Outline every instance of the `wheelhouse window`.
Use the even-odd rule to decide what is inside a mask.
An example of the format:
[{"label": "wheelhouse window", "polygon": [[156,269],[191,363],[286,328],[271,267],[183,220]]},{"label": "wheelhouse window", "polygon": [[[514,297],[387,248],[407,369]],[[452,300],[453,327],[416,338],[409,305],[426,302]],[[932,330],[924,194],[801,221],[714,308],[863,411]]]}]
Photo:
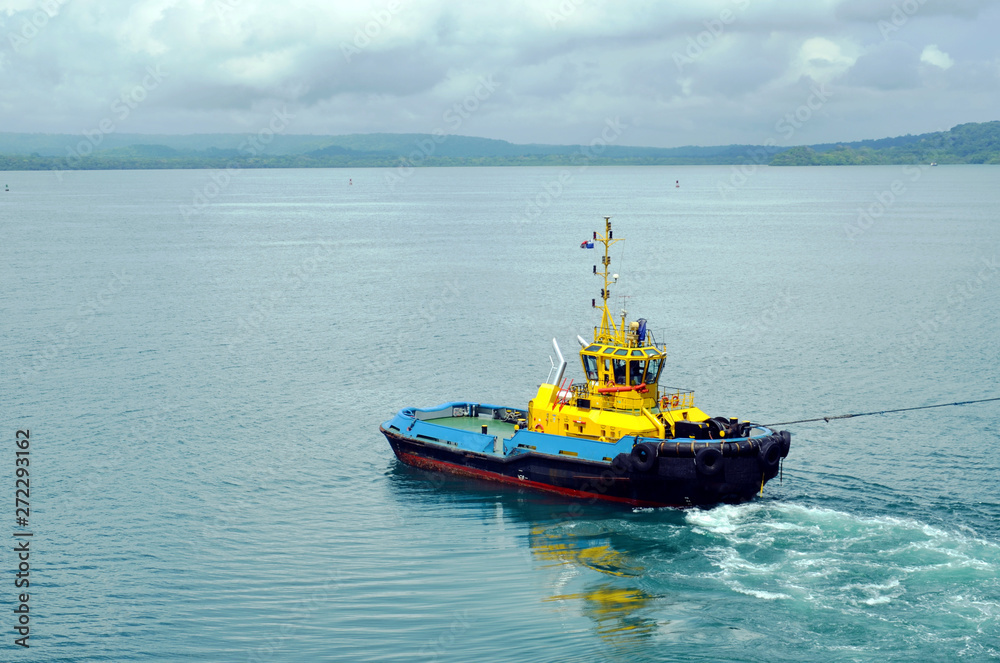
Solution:
[{"label": "wheelhouse window", "polygon": [[659,375],[663,365],[665,357],[663,355],[650,359],[648,363],[647,377],[646,382],[648,384],[654,383],[658,381]]},{"label": "wheelhouse window", "polygon": [[629,384],[633,386],[637,386],[644,383],[644,379],[646,374],[646,361],[634,361],[629,362]]},{"label": "wheelhouse window", "polygon": [[584,368],[588,380],[595,381],[599,380],[598,373],[598,366],[597,357],[589,355],[582,355]]},{"label": "wheelhouse window", "polygon": [[613,364],[614,380],[615,384],[622,385],[626,384],[627,367],[628,361],[624,359],[613,358],[612,363]]}]

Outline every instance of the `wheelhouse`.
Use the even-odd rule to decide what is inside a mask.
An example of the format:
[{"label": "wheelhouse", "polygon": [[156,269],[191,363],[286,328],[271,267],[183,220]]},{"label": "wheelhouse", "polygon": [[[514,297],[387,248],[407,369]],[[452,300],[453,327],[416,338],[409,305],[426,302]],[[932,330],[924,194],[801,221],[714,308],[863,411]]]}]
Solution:
[{"label": "wheelhouse", "polygon": [[657,384],[666,359],[665,353],[654,346],[640,347],[625,347],[594,343],[581,350],[580,354],[584,372],[589,383],[604,385],[635,386],[645,385],[650,386]]}]

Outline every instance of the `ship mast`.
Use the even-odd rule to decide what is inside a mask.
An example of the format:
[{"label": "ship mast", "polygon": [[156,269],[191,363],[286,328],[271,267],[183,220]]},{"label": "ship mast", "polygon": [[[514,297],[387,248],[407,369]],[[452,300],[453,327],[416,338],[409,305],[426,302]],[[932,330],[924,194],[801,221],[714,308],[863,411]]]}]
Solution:
[{"label": "ship mast", "polygon": [[[610,285],[616,282],[617,278],[610,278],[610,264],[611,260],[609,250],[611,245],[623,239],[613,239],[613,233],[611,228],[610,217],[605,217],[605,230],[604,235],[600,236],[595,231],[593,240],[601,242],[604,246],[604,255],[602,261],[603,271],[598,273],[596,264],[593,272],[603,277],[604,286],[601,291],[602,305],[602,318],[600,327],[595,329],[594,342],[609,344],[624,344],[625,319],[624,311],[620,328],[616,325],[608,306],[608,300],[610,296]],[[595,307],[597,303],[591,302]]]}]

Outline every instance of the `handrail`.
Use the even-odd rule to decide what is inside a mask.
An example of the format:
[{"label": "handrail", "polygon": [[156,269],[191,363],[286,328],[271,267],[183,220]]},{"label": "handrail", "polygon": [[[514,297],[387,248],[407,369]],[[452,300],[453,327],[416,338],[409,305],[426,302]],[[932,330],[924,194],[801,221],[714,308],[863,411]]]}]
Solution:
[{"label": "handrail", "polygon": [[694,407],[694,390],[683,390],[679,388],[663,387],[659,387],[657,397],[657,403],[661,410],[671,411],[674,410],[686,409]]}]

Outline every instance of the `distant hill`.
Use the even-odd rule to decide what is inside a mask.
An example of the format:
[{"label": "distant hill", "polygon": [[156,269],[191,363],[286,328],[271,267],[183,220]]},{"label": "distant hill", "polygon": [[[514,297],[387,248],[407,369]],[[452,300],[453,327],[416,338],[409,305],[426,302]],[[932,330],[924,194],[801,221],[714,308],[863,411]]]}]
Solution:
[{"label": "distant hill", "polygon": [[954,126],[950,131],[848,143],[794,147],[774,155],[770,165],[860,165],[926,163],[935,162],[943,164],[1000,164],[1000,120],[986,123],[971,123]]},{"label": "distant hill", "polygon": [[564,165],[586,163],[596,165],[705,165],[709,164],[836,165],[899,164],[928,162],[949,163],[1000,163],[1000,120],[986,123],[958,125],[949,131],[852,142],[790,147],[752,145],[694,146],[671,148],[607,145],[600,150],[578,145],[514,144],[503,140],[453,135],[373,133],[332,136],[267,134],[263,135],[227,134],[156,135],[85,132],[78,135],[0,133],[0,170],[75,169],[112,169],[314,167],[471,166]]},{"label": "distant hill", "polygon": [[[516,144],[501,140],[455,135],[373,133],[332,136],[270,135],[266,143],[254,137],[238,134],[153,135],[133,134],[108,134],[89,139],[85,135],[0,133],[0,155],[42,156],[79,160],[88,156],[139,156],[125,149],[141,146],[147,153],[154,145],[169,149],[159,156],[206,158],[217,156],[220,151],[245,156],[305,156],[316,158],[347,155],[360,158],[393,160],[393,166],[402,158],[421,160],[432,157],[463,158],[506,158],[510,159],[581,155],[586,148],[576,145]],[[753,146],[655,148],[609,145],[599,155],[613,158],[686,159],[728,162]]]}]

